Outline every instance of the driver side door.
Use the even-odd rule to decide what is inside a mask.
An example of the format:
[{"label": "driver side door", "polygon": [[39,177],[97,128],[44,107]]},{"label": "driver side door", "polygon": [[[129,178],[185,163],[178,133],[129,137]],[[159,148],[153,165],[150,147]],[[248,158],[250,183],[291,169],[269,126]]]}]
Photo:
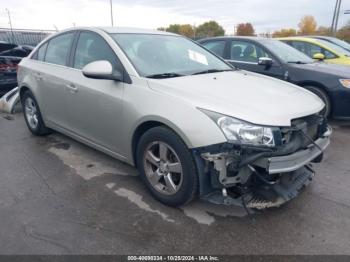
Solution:
[{"label": "driver side door", "polygon": [[116,54],[102,36],[92,31],[81,31],[77,37],[70,62],[71,69],[66,76],[67,81],[66,88],[66,107],[69,131],[74,134],[79,136],[79,138],[115,153],[121,154],[121,140],[120,135],[122,123],[121,119],[122,115],[123,95],[126,83],[120,81],[101,79],[94,79],[85,77],[82,72],[83,67],[88,64],[95,61],[105,60],[111,63],[114,70],[118,69],[122,72],[123,68]]}]

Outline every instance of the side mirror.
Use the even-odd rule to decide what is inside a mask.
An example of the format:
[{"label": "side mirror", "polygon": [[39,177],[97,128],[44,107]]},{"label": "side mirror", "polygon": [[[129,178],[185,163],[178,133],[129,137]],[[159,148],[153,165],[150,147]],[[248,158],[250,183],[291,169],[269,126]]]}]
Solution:
[{"label": "side mirror", "polygon": [[273,64],[273,60],[271,58],[265,57],[260,57],[258,60],[258,64],[261,65],[266,66],[264,67],[269,67]]},{"label": "side mirror", "polygon": [[317,60],[321,60],[321,61],[325,59],[325,55],[321,53],[317,53],[313,55],[313,59]]},{"label": "side mirror", "polygon": [[82,72],[85,77],[96,79],[103,79],[121,81],[123,80],[123,75],[121,72],[117,71],[113,71],[113,67],[112,67],[111,63],[105,60],[101,60],[99,61],[95,61],[88,64],[83,67]]}]

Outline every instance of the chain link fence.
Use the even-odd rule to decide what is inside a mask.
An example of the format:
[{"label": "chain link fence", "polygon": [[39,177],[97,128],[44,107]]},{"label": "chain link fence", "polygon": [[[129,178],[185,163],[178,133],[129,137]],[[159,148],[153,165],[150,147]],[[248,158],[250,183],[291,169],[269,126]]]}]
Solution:
[{"label": "chain link fence", "polygon": [[39,43],[45,38],[49,35],[57,31],[51,30],[41,30],[19,29],[13,29],[13,30],[6,28],[0,28],[0,41],[11,43],[19,45],[26,45],[35,46]]}]

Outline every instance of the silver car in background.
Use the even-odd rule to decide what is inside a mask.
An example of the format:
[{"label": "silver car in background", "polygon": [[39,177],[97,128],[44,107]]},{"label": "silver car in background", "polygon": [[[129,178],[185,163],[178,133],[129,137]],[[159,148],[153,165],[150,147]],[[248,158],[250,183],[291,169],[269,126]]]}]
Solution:
[{"label": "silver car in background", "polygon": [[19,65],[18,79],[25,120],[30,131],[36,135],[45,135],[54,130],[65,134],[138,168],[143,181],[154,197],[163,203],[173,206],[183,205],[198,196],[215,203],[237,205],[259,209],[278,206],[295,197],[303,186],[309,183],[314,173],[309,163],[321,161],[323,151],[329,144],[330,130],[325,120],[319,113],[325,105],[313,94],[289,83],[252,73],[235,69],[216,56],[192,41],[180,36],[164,32],[121,28],[74,28],[56,34],[45,40]]}]

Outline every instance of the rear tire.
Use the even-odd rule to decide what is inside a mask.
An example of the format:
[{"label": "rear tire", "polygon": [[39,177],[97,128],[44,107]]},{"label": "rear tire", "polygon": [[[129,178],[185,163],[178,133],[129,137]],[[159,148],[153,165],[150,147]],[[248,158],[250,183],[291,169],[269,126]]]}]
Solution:
[{"label": "rear tire", "polygon": [[304,86],[304,88],[310,91],[316,95],[324,102],[325,106],[325,108],[321,111],[322,115],[326,117],[327,119],[330,115],[331,111],[332,108],[330,100],[328,96],[325,91],[321,90],[319,87],[309,86]]},{"label": "rear tire", "polygon": [[46,127],[43,121],[39,106],[34,96],[31,91],[27,90],[26,90],[22,96],[21,99],[22,107],[24,118],[28,128],[31,132],[33,134],[37,136],[43,136],[48,134],[52,132],[51,131],[50,129]]},{"label": "rear tire", "polygon": [[195,164],[191,153],[185,144],[179,136],[171,130],[165,127],[155,127],[143,134],[139,141],[136,154],[137,158],[137,166],[142,180],[151,193],[156,199],[164,204],[171,206],[179,206],[190,202],[196,195],[198,191],[198,176]]}]

